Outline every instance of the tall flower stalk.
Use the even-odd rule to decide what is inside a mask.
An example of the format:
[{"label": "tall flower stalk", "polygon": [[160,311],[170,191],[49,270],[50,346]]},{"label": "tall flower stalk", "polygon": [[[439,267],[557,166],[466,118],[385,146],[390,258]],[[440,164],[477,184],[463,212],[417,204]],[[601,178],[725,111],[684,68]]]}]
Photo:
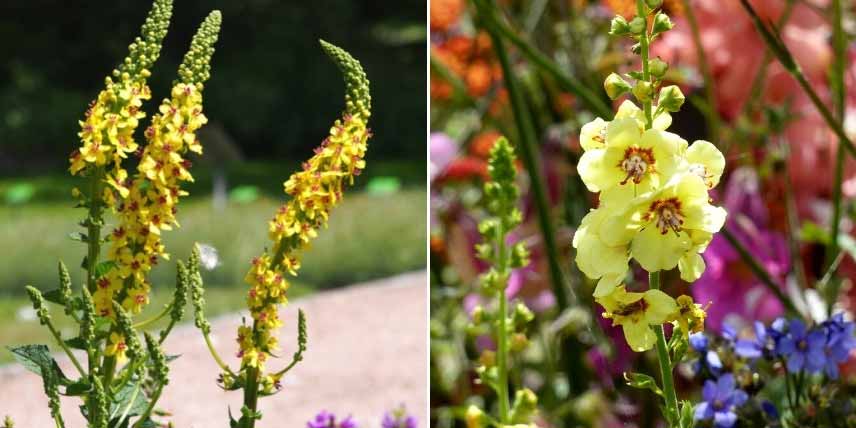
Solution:
[{"label": "tall flower stalk", "polygon": [[[83,397],[83,413],[91,428],[154,426],[152,415],[168,379],[168,369],[161,345],[174,325],[182,319],[186,292],[192,279],[188,272],[198,271],[198,256],[179,266],[173,300],[159,316],[142,322],[134,319],[149,301],[148,271],[160,258],[169,259],[159,235],[178,224],[175,218],[178,197],[186,195],[179,182],[191,180],[188,161],[182,157],[188,150],[201,153],[201,147],[194,134],[206,121],[202,111],[201,90],[209,76],[211,56],[220,26],[221,14],[214,10],[201,25],[179,70],[179,78],[145,133],[147,144],[143,147],[135,141],[135,133],[145,115],[142,111],[142,103],[152,97],[146,82],[159,55],[172,13],[172,0],[155,0],[138,37],[129,47],[130,53],[105,81],[105,88],[89,106],[80,125],[81,146],[71,154],[69,172],[89,180],[84,190],[74,189],[73,195],[87,211],[87,218],[80,223],[87,231],[72,236],[88,245],[83,264],[85,279],[79,294],[75,293],[71,276],[63,263],[59,265],[60,288],[43,293],[33,287],[26,288],[39,317],[71,360],[80,376],[76,379],[67,379],[42,344],[11,348],[15,357],[42,376],[56,427],[64,427],[58,399],[59,394]],[[58,304],[80,326],[78,337],[64,338],[53,324],[47,302]],[[139,330],[166,316],[171,317],[168,327],[160,333],[158,341],[146,333],[144,347]],[[101,237],[105,214],[109,212],[118,215],[118,226],[106,237]],[[133,178],[122,164],[129,156],[142,156]],[[85,367],[69,348],[85,349],[87,361]],[[110,242],[106,261],[100,261],[102,242]]]},{"label": "tall flower stalk", "polygon": [[516,170],[514,150],[505,138],[500,138],[494,144],[490,152],[488,170],[490,177],[484,188],[484,196],[489,217],[480,223],[479,229],[484,241],[477,246],[479,257],[492,265],[481,279],[482,290],[495,299],[495,306],[489,310],[479,307],[474,310],[473,323],[477,325],[486,324],[496,344],[496,351],[486,351],[482,356],[478,370],[481,381],[491,387],[497,395],[498,413],[495,421],[478,407],[471,406],[466,413],[468,428],[480,428],[488,421],[498,426],[533,426],[530,419],[536,408],[537,396],[530,390],[525,388],[516,392],[513,404],[510,399],[509,383],[510,359],[513,350],[519,352],[525,348],[527,341],[524,331],[526,324],[533,319],[533,314],[521,302],[510,312],[506,289],[512,269],[522,268],[529,263],[529,256],[523,242],[508,244],[511,231],[521,223],[522,215],[516,206],[519,192],[516,182]]},{"label": "tall flower stalk", "polygon": [[210,327],[203,317],[200,289],[194,296],[197,307],[197,323],[209,344],[209,348],[223,370],[221,377],[222,386],[227,390],[243,389],[244,399],[240,420],[233,422],[242,428],[252,428],[261,416],[257,409],[259,397],[276,393],[280,389],[280,378],[301,360],[306,346],[305,317],[300,311],[298,322],[298,349],[289,365],[278,371],[266,371],[266,365],[278,349],[277,335],[282,323],[279,314],[279,307],[287,302],[286,293],[290,284],[288,277],[296,276],[300,266],[300,254],[326,225],[331,211],[342,199],[345,186],[350,185],[366,166],[364,158],[371,132],[367,125],[371,112],[371,100],[368,81],[360,63],[344,50],[322,40],[321,45],[326,54],[337,64],[345,78],[346,89],[345,110],[341,119],[336,120],[325,138],[309,160],[303,163],[302,170],[291,175],[284,185],[285,192],[290,198],[276,213],[267,226],[272,247],[253,259],[245,280],[249,287],[246,300],[252,319],[252,324],[243,324],[238,328],[237,337],[241,362],[239,370],[233,371],[222,360],[210,344],[209,333]]},{"label": "tall flower stalk", "polygon": [[[637,16],[630,21],[618,15],[612,21],[611,34],[626,36],[635,41],[632,51],[640,55],[641,69],[622,76],[614,73],[606,78],[604,88],[612,100],[631,93],[641,107],[629,100],[623,101],[612,122],[598,118],[582,127],[580,144],[585,151],[578,164],[579,173],[588,189],[599,194],[600,205],[584,218],[574,237],[573,244],[577,250],[576,261],[581,271],[598,282],[594,292],[595,300],[605,309],[604,316],[622,327],[628,344],[636,353],[656,348],[660,371],[660,385],[650,376],[637,373],[625,374],[631,386],[653,390],[664,399],[664,416],[670,427],[688,427],[692,422],[692,407],[688,402],[678,403],[672,372],[687,348],[687,333],[703,330],[706,313],[689,295],[674,298],[661,290],[660,272],[678,268],[681,278],[689,283],[697,280],[706,267],[701,255],[725,222],[726,210],[710,205],[709,190],[717,185],[725,166],[724,156],[708,141],[688,142],[676,134],[666,131],[672,121],[670,114],[678,111],[685,99],[678,87],[661,85],[669,64],[649,57],[650,44],[673,26],[668,16],[658,9],[662,2],[655,0],[636,0]],[[628,291],[623,283],[629,274],[631,258],[649,273],[649,289],[642,292]],[[675,325],[671,340],[667,341],[663,327],[667,322]]]}]

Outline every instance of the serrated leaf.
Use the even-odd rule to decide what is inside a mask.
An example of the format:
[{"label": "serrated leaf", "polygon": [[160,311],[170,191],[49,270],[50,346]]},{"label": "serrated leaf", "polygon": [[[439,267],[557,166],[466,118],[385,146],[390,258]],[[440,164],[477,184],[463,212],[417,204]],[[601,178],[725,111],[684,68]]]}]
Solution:
[{"label": "serrated leaf", "polygon": [[52,373],[57,375],[59,381],[63,383],[68,382],[68,378],[63,373],[54,359],[50,356],[49,348],[45,345],[25,345],[16,347],[7,347],[12,353],[15,359],[28,370],[40,376],[44,377],[43,373]]},{"label": "serrated leaf", "polygon": [[58,304],[63,305],[63,297],[59,289],[52,289],[47,291],[42,294],[45,300]]},{"label": "serrated leaf", "polygon": [[126,408],[128,408],[126,420],[133,416],[142,414],[147,409],[147,403],[145,395],[139,386],[139,382],[126,384],[113,398],[110,410],[111,416],[119,417],[124,413]]},{"label": "serrated leaf", "polygon": [[84,377],[76,382],[73,383],[67,386],[64,395],[69,396],[81,396],[85,394],[91,390],[91,386],[88,381]]},{"label": "serrated leaf", "polygon": [[639,389],[647,389],[653,392],[663,398],[663,393],[657,384],[654,378],[648,375],[640,373],[633,373],[625,372],[624,375],[627,385]]},{"label": "serrated leaf", "polygon": [[75,349],[86,350],[85,342],[82,338],[78,337],[73,337],[75,338],[68,339],[64,341],[68,347]]}]

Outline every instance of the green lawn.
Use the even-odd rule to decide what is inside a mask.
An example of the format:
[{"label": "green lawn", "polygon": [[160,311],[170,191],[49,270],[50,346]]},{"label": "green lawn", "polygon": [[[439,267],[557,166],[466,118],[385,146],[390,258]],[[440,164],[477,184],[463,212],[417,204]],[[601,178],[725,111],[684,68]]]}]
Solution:
[{"label": "green lawn", "polygon": [[[303,266],[290,293],[292,297],[318,290],[424,268],[426,256],[426,190],[405,177],[403,191],[380,195],[357,189],[346,193],[344,202],[332,212],[328,229],[322,231],[310,250],[302,256]],[[267,222],[282,201],[281,182],[289,173],[254,166],[230,177],[231,185],[252,185],[274,182],[269,188],[260,186],[260,197],[248,203],[230,202],[224,210],[216,210],[202,183],[196,183],[194,196],[181,201],[179,215],[180,229],[165,233],[164,240],[173,261],[163,262],[152,271],[153,299],[150,311],[156,311],[168,299],[175,276],[174,259],[186,259],[194,242],[206,243],[218,249],[220,264],[210,271],[203,271],[211,315],[238,309],[243,305],[244,288],[243,278],[251,259],[267,245]],[[78,267],[85,251],[84,245],[68,238],[68,233],[79,230],[76,224],[85,214],[83,210],[70,208],[69,197],[60,197],[74,182],[61,177],[27,178],[37,189],[33,202],[21,205],[0,205],[0,345],[47,342],[47,333],[34,321],[28,321],[23,286],[29,283],[43,290],[57,287],[56,262],[61,259],[69,266],[75,285],[79,286],[84,272]],[[400,176],[403,167],[391,163],[386,169],[390,176]],[[11,179],[0,179],[0,195],[16,183]],[[0,350],[0,362],[9,360],[9,354]],[[58,316],[60,325],[68,327],[67,321]]]}]

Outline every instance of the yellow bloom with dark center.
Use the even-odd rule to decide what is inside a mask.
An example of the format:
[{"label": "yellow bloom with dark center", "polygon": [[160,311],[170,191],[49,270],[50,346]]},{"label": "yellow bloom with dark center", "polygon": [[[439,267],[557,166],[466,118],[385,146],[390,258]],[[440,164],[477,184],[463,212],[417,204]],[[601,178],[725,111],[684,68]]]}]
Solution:
[{"label": "yellow bloom with dark center", "polygon": [[127,358],[126,354],[127,346],[124,336],[116,332],[112,332],[109,338],[109,342],[105,348],[105,356],[112,356],[116,358],[117,363],[122,364]]},{"label": "yellow bloom with dark center", "polygon": [[660,325],[668,321],[677,309],[675,300],[660,290],[648,290],[644,292],[626,292],[624,285],[617,287],[611,294],[595,299],[599,304],[603,306],[605,310],[603,317],[612,319],[614,325],[621,325],[628,344],[636,353],[651,349],[656,342],[656,336],[651,326]]},{"label": "yellow bloom with dark center", "polygon": [[677,310],[671,317],[680,327],[684,335],[687,336],[691,333],[703,332],[706,315],[706,311],[701,305],[694,302],[691,296],[681,295],[676,300],[677,306]]}]

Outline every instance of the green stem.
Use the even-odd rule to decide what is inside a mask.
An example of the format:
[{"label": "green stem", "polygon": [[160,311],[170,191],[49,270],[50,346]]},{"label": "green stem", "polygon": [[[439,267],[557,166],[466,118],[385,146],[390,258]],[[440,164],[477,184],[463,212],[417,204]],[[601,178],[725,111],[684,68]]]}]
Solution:
[{"label": "green stem", "polygon": [[727,226],[721,230],[722,236],[726,239],[733,249],[737,251],[743,261],[767,289],[776,296],[779,301],[784,305],[786,310],[792,315],[798,315],[799,312],[793,302],[781,289],[766,270],[740,241],[732,234]]},{"label": "green stem", "polygon": [[791,258],[792,268],[798,284],[803,291],[809,288],[808,280],[802,260],[800,249],[800,244],[796,237],[800,229],[799,218],[795,198],[793,192],[789,163],[785,160],[784,167],[786,183],[791,185],[785,185],[785,198],[786,219],[788,227],[787,239]]},{"label": "green stem", "polygon": [[[834,59],[831,85],[833,92],[833,99],[839,121],[843,124],[846,107],[845,100],[846,90],[844,80],[846,64],[846,46],[847,42],[843,27],[842,7],[841,0],[832,0],[833,22],[833,37]],[[843,195],[842,191],[844,163],[844,142],[839,140],[836,155],[836,160],[833,180],[833,212],[831,222],[830,239],[825,254],[825,266],[830,267],[834,261],[839,250],[839,237]],[[833,281],[831,291],[828,296],[827,308],[830,316],[840,289],[840,281]]]},{"label": "green stem", "polygon": [[709,128],[708,138],[715,144],[719,145],[720,118],[717,108],[717,103],[712,73],[704,51],[698,24],[689,0],[683,0],[684,12],[689,24],[693,41],[696,47],[697,57],[699,66],[703,79],[708,106],[705,112]]},{"label": "green stem", "polygon": [[144,328],[158,321],[168,314],[172,308],[172,302],[171,304],[166,305],[164,309],[159,313],[155,316],[147,320],[145,320],[133,325],[132,328],[136,330],[139,329]]},{"label": "green stem", "polygon": [[87,375],[81,364],[71,351],[63,340],[60,334],[53,325],[49,318],[45,323],[45,324],[57,342],[69,358],[82,377],[86,377]]},{"label": "green stem", "polygon": [[522,160],[530,178],[532,192],[536,205],[536,210],[549,266],[552,288],[560,312],[568,308],[570,301],[569,293],[565,286],[564,276],[559,263],[559,256],[555,240],[555,233],[550,216],[550,211],[545,190],[545,186],[540,173],[541,169],[538,161],[536,135],[528,114],[524,111],[525,105],[504,46],[504,42],[497,30],[499,26],[494,6],[486,0],[476,0],[482,22],[486,24],[503,72],[505,85],[508,91],[514,117],[516,122],[521,143],[518,147]]},{"label": "green stem", "polygon": [[161,382],[158,386],[156,390],[153,395],[149,399],[149,404],[144,412],[133,426],[133,428],[139,428],[143,422],[145,422],[150,416],[153,410],[156,403],[159,399],[163,389],[165,383]]},{"label": "green stem", "polygon": [[[662,325],[657,325],[653,327],[657,338],[656,350],[661,374],[663,391],[666,404],[666,410],[671,414],[669,419],[679,421],[678,414],[679,410],[677,396],[675,388],[670,357]],[[649,288],[653,290],[660,288],[660,272],[649,272]]]},{"label": "green stem", "polygon": [[87,286],[90,292],[94,293],[96,289],[96,269],[100,253],[101,233],[103,210],[103,205],[101,200],[102,186],[102,181],[104,174],[104,167],[97,167],[92,173],[90,180],[89,206],[87,222],[87,240],[88,248],[86,268],[87,274]]},{"label": "green stem", "polygon": [[[642,65],[643,81],[650,83],[649,56],[649,37],[647,23],[647,19],[646,21],[645,28],[639,38],[641,62]],[[642,101],[644,114],[646,119],[646,129],[653,128],[652,102],[649,98],[648,100]],[[647,16],[647,7],[643,0],[637,0],[637,16],[645,19]]]},{"label": "green stem", "polygon": [[500,225],[496,241],[498,260],[497,270],[502,282],[497,293],[499,308],[497,323],[497,361],[498,379],[497,394],[498,392],[500,420],[503,424],[510,424],[510,408],[508,384],[508,350],[507,301],[506,290],[508,274],[508,264],[507,247],[505,241],[505,228],[502,224],[503,220],[500,218]]},{"label": "green stem", "polygon": [[257,368],[253,367],[249,367],[246,371],[247,380],[244,389],[244,406],[252,412],[249,417],[244,417],[242,428],[254,428],[255,424],[255,414],[258,402],[258,380],[259,372]]},{"label": "green stem", "polygon": [[212,342],[207,332],[203,332],[203,337],[210,354],[211,354],[215,361],[222,370],[234,376],[234,373],[229,367],[221,358],[214,347]]},{"label": "green stem", "polygon": [[[585,105],[597,115],[604,117],[611,117],[613,113],[610,107],[599,97],[585,85],[566,73],[553,61],[547,57],[496,17],[495,13],[491,9],[491,13],[479,14],[484,19],[483,23],[495,39],[501,36],[519,49],[522,54],[530,61],[553,77],[563,89],[573,93],[580,98]],[[477,5],[486,0],[477,0]]]},{"label": "green stem", "polygon": [[808,96],[827,124],[840,140],[840,141],[852,156],[856,157],[856,147],[847,135],[841,123],[839,123],[808,82],[789,50],[777,34],[772,33],[763,23],[760,18],[747,0],[741,0],[741,3],[749,14],[756,28],[759,32],[765,42],[784,68],[798,83],[803,90]]}]

